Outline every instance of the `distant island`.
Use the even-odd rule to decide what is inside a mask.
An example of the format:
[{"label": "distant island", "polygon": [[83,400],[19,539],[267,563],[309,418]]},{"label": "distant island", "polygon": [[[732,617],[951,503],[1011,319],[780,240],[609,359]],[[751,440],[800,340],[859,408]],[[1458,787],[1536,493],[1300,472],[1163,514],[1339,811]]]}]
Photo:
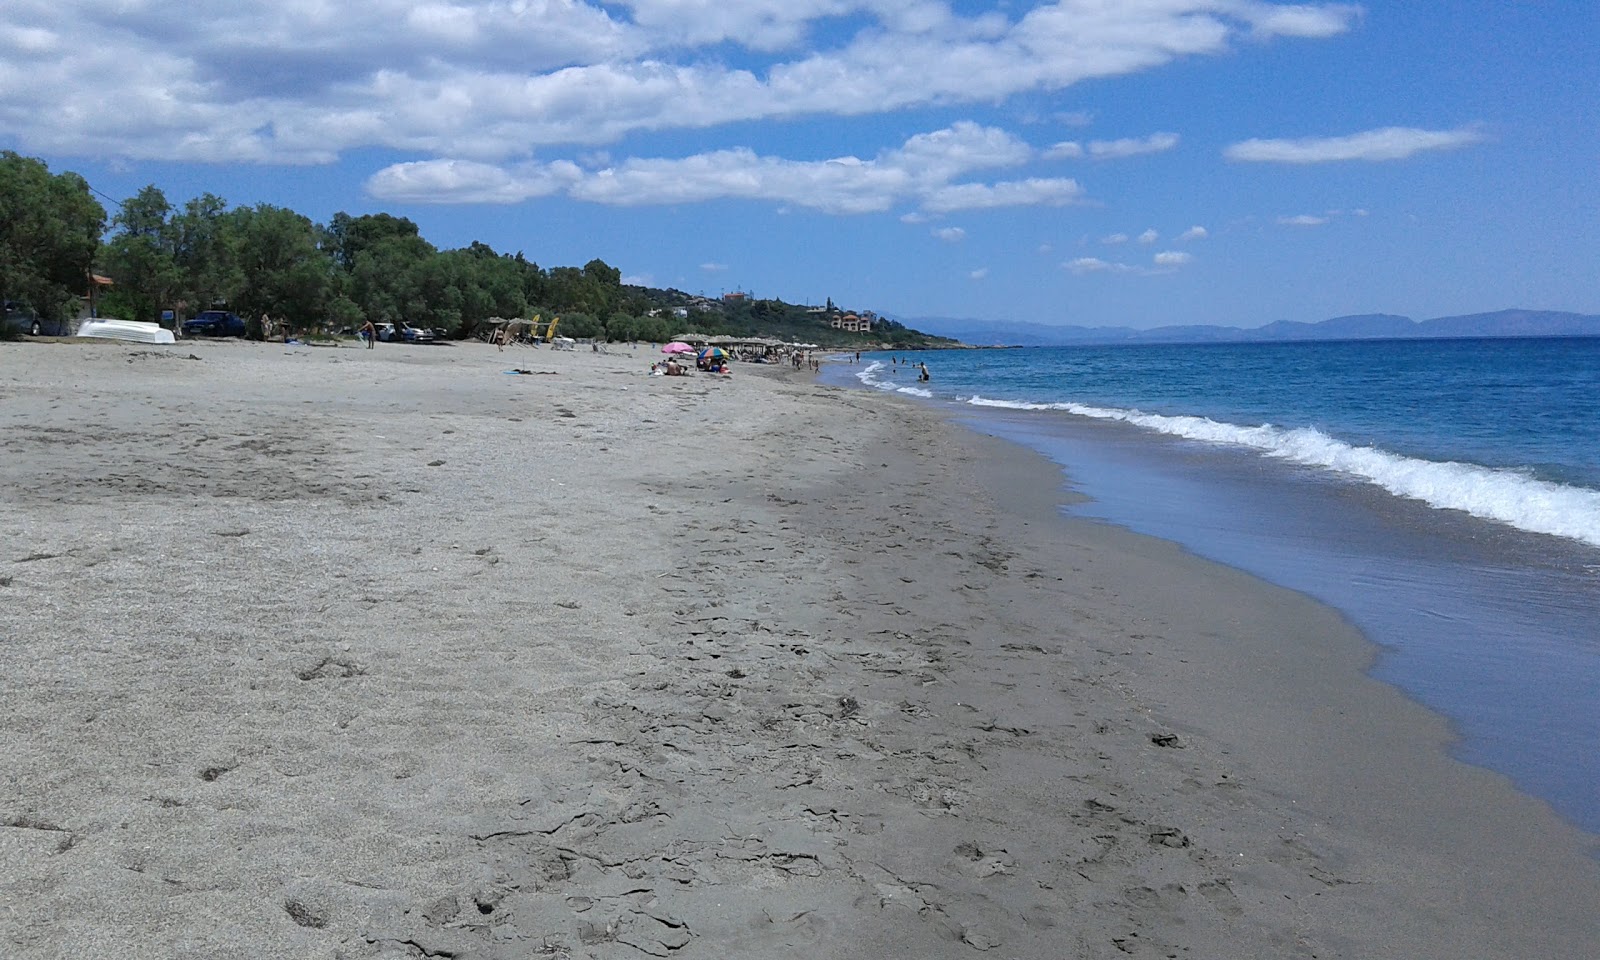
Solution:
[{"label": "distant island", "polygon": [[1319,322],[1279,321],[1252,329],[1210,325],[1165,326],[1148,329],[1121,327],[1093,327],[935,317],[903,318],[902,323],[922,332],[958,339],[968,344],[1027,346],[1066,345],[1107,345],[1129,343],[1215,343],[1505,337],[1600,337],[1600,316],[1567,312],[1507,309],[1494,312],[1419,320],[1399,315],[1371,314],[1336,317]]}]

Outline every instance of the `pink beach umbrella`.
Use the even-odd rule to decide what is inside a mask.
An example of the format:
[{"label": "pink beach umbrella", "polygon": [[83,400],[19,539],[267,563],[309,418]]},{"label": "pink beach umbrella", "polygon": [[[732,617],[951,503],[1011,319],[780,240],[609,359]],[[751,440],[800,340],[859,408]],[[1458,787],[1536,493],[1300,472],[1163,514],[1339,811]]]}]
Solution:
[{"label": "pink beach umbrella", "polygon": [[666,354],[689,353],[694,352],[694,348],[689,344],[681,342],[672,342],[667,344],[662,348],[662,352]]}]

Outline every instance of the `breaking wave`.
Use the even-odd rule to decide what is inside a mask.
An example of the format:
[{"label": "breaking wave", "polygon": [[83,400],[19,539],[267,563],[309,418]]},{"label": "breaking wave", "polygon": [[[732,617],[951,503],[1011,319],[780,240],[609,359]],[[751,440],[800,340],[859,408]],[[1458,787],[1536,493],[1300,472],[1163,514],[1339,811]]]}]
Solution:
[{"label": "breaking wave", "polygon": [[1327,470],[1370,482],[1393,494],[1427,503],[1435,508],[1460,510],[1479,518],[1498,521],[1529,532],[1554,535],[1600,547],[1600,491],[1538,479],[1518,471],[1460,462],[1437,462],[1408,457],[1378,448],[1349,445],[1314,428],[1285,429],[1268,425],[1249,427],[1192,416],[1170,416],[1072,403],[1035,403],[990,399],[974,395],[965,402],[975,406],[1030,411],[1060,411],[1084,417],[1125,422],[1152,431],[1193,440],[1249,448],[1267,456]]}]

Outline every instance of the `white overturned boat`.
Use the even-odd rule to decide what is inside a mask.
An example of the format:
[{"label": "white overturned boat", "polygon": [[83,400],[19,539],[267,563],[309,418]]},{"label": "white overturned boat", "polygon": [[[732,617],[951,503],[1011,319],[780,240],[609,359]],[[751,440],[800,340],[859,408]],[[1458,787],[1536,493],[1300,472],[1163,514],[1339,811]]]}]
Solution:
[{"label": "white overturned boat", "polygon": [[130,321],[111,318],[98,318],[81,321],[77,336],[118,340],[152,344],[175,344],[175,338],[172,332],[153,322]]}]

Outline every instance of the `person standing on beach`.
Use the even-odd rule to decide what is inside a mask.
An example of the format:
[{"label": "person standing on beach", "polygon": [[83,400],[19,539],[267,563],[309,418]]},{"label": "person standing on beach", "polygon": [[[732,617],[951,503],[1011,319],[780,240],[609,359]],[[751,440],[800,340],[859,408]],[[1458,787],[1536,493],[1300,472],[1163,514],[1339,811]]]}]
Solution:
[{"label": "person standing on beach", "polygon": [[365,322],[362,331],[366,342],[365,345],[367,349],[373,349],[377,338],[377,332],[375,326],[369,317]]}]

